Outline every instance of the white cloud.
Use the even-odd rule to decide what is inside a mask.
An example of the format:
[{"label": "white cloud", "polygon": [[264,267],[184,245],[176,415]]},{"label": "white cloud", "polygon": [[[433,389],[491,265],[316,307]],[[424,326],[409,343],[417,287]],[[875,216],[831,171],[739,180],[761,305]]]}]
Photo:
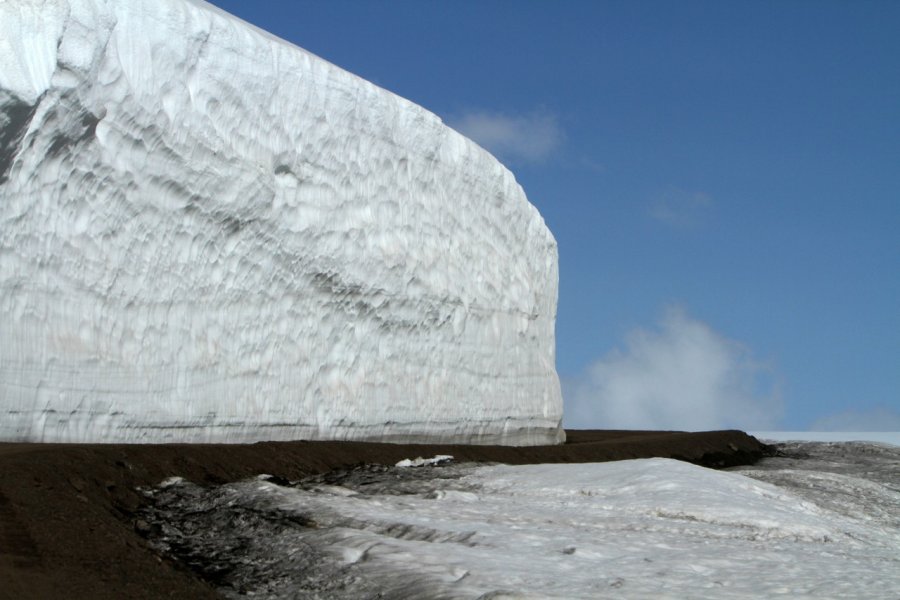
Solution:
[{"label": "white cloud", "polygon": [[534,163],[546,160],[561,145],[564,135],[556,117],[549,113],[540,111],[524,115],[511,115],[495,112],[473,111],[449,119],[449,125],[464,135],[470,138],[501,159],[512,161],[522,161]]},{"label": "white cloud", "polygon": [[885,431],[900,431],[900,412],[883,407],[878,407],[860,411],[851,410],[827,416],[819,419],[812,424],[810,431],[878,432]]},{"label": "white cloud", "polygon": [[565,426],[574,428],[707,430],[728,428],[751,429],[770,429],[776,427],[782,415],[780,395],[768,369],[753,360],[747,348],[718,334],[707,325],[686,315],[681,309],[666,310],[657,330],[640,329],[630,332],[625,341],[625,350],[616,350],[597,361],[577,380],[564,382]]},{"label": "white cloud", "polygon": [[700,225],[713,206],[713,200],[709,195],[703,192],[690,192],[677,188],[669,188],[649,207],[648,214],[651,218],[671,226],[685,228]]}]

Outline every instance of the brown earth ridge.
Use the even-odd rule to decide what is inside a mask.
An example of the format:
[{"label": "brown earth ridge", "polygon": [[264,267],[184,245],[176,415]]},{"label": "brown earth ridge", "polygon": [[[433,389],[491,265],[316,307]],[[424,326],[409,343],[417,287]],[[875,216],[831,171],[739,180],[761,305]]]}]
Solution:
[{"label": "brown earth ridge", "polygon": [[265,473],[291,480],[364,463],[392,465],[401,459],[449,454],[458,462],[495,462],[513,464],[596,462],[653,457],[674,458],[714,468],[751,464],[771,453],[771,448],[741,431],[684,432],[568,430],[566,444],[557,446],[518,447],[423,444],[419,445],[352,442],[266,442],[247,445],[217,445],[24,444],[0,443],[0,599],[60,598],[100,600],[118,598],[216,598],[215,590],[186,568],[154,552],[142,536],[139,514],[146,500],[137,488],[154,486],[169,476],[179,476],[199,484],[221,484]]}]

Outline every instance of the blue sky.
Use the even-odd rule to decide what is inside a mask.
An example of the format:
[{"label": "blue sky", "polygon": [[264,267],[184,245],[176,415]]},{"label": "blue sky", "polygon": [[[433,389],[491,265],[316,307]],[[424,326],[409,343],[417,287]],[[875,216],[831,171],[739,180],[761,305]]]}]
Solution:
[{"label": "blue sky", "polygon": [[559,241],[560,293],[557,325],[557,365],[563,384],[567,426],[779,429],[900,430],[900,34],[900,2],[693,2],[457,1],[331,2],[215,0],[214,4],[430,110],[489,149],[511,169]]}]

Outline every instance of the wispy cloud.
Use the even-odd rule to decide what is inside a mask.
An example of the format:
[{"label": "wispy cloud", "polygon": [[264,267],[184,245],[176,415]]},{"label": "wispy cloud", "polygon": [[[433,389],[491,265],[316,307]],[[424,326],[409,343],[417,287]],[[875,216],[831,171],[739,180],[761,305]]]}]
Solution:
[{"label": "wispy cloud", "polygon": [[514,162],[521,161],[532,163],[544,162],[562,145],[564,134],[556,116],[546,111],[538,111],[523,115],[514,115],[497,112],[479,111],[471,111],[448,119],[449,125],[464,135],[470,138],[502,160]]},{"label": "wispy cloud", "polygon": [[586,156],[581,158],[578,164],[583,169],[600,174],[604,174],[608,172],[608,166],[604,163],[595,159]]},{"label": "wispy cloud", "polygon": [[782,415],[780,394],[769,370],[754,360],[746,347],[721,335],[702,322],[692,318],[679,308],[669,308],[655,330],[636,329],[626,337],[624,350],[615,350],[597,361],[577,380],[564,382],[566,425],[575,428],[609,428],[703,430],[727,428],[763,429],[776,427]]},{"label": "wispy cloud", "polygon": [[661,194],[648,209],[648,215],[655,220],[670,226],[682,228],[694,227],[703,223],[713,206],[713,200],[707,193],[695,191],[691,192],[678,188],[669,188]]},{"label": "wispy cloud", "polygon": [[867,410],[851,410],[821,418],[814,422],[810,428],[811,431],[837,431],[860,432],[891,431],[900,431],[900,412],[883,407],[877,407]]}]

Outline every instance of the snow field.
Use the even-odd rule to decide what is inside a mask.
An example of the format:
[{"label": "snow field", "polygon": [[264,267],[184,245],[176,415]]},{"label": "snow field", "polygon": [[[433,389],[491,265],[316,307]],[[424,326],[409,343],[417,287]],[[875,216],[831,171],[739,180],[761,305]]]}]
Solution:
[{"label": "snow field", "polygon": [[[571,465],[423,467],[436,475],[411,486],[385,480],[384,485],[301,485],[291,488],[256,479],[229,487],[228,502],[261,508],[271,515],[301,515],[315,524],[314,529],[290,529],[290,534],[269,536],[263,561],[275,562],[301,547],[314,549],[317,558],[283,571],[265,572],[268,581],[281,572],[293,573],[263,596],[351,598],[379,592],[393,598],[782,598],[895,599],[900,586],[900,480],[895,468],[899,456],[881,456],[882,471],[889,481],[832,479],[833,485],[820,488],[808,485],[811,478],[829,476],[817,466],[788,468],[777,462],[737,472],[720,472],[668,459],[655,459]],[[308,576],[322,571],[340,585],[312,590]],[[833,497],[843,484],[843,497],[835,504]],[[769,477],[779,485],[758,480]]]}]

